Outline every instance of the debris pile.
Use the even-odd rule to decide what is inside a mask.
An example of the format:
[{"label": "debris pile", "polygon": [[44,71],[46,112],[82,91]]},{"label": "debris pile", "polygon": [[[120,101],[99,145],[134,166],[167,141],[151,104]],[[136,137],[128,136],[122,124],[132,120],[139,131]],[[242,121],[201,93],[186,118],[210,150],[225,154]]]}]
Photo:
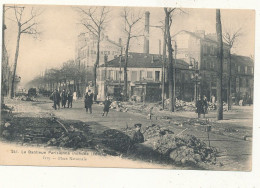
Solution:
[{"label": "debris pile", "polygon": [[194,165],[201,162],[205,162],[215,164],[216,162],[216,158],[217,152],[216,148],[211,147],[207,147],[206,144],[199,139],[194,136],[190,135],[175,136],[174,134],[166,134],[158,139],[154,144],[154,149],[158,151],[160,153],[168,156],[177,164],[185,164]]},{"label": "debris pile", "polygon": [[157,137],[162,136],[168,134],[174,134],[174,132],[166,128],[161,128],[159,125],[155,124],[150,125],[152,126],[148,126],[144,132],[145,141],[146,140],[147,140]]},{"label": "debris pile", "polygon": [[[74,122],[69,125],[64,125],[68,131],[64,131],[64,127],[63,127],[52,118],[28,118],[14,117],[12,121],[4,123],[2,135],[6,140],[11,140],[24,143],[37,144],[44,144],[53,146],[74,148],[78,148],[89,147],[91,144],[91,135],[89,126],[81,123]],[[79,125],[81,127],[79,130]]]},{"label": "debris pile", "polygon": [[130,136],[127,135],[120,131],[114,129],[110,129],[105,131],[100,136],[102,139],[102,144],[108,149],[113,150],[116,152],[124,153],[127,152],[132,145],[132,142]]}]

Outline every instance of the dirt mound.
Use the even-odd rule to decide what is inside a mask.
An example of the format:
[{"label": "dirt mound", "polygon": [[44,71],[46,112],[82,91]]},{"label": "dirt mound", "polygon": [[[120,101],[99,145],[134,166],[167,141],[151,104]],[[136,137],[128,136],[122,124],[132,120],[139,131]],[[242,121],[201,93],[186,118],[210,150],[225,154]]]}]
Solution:
[{"label": "dirt mound", "polygon": [[102,144],[108,148],[117,151],[115,152],[120,152],[124,153],[128,151],[128,149],[132,146],[132,142],[130,137],[124,133],[120,131],[114,129],[111,129],[104,131],[101,136],[102,138]]},{"label": "dirt mound", "polygon": [[216,162],[217,149],[212,147],[207,147],[207,145],[199,139],[192,135],[188,135],[176,136],[173,134],[168,134],[163,136],[162,136],[157,139],[154,144],[154,149],[160,153],[167,155],[176,163],[185,164],[196,164],[201,162],[205,162],[215,164]]}]

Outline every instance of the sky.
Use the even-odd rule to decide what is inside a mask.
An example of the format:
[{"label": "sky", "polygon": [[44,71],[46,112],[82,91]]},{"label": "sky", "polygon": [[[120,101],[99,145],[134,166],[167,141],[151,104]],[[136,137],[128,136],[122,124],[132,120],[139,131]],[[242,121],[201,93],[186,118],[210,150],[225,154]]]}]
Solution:
[{"label": "sky", "polygon": [[[43,13],[38,17],[39,27],[41,34],[37,41],[28,35],[23,35],[20,42],[20,49],[17,69],[17,73],[22,79],[22,85],[35,77],[43,73],[46,69],[60,67],[62,63],[70,59],[74,59],[75,55],[75,48],[77,36],[80,32],[85,32],[84,28],[80,25],[80,17],[77,11],[75,11],[75,7],[69,6],[37,6]],[[222,26],[223,32],[230,29],[234,31],[241,28],[242,36],[239,38],[232,51],[234,53],[247,56],[254,55],[254,47],[255,23],[254,16],[255,12],[252,10],[239,10],[223,9],[221,12]],[[205,30],[206,34],[215,33],[216,27],[215,9],[182,9],[181,11],[177,10],[173,18],[171,34],[174,34],[181,30],[195,31],[198,30]],[[110,7],[111,12],[109,17],[110,21],[106,28],[105,34],[111,39],[117,42],[119,38],[125,39],[122,29],[124,23],[120,15],[122,7]],[[10,9],[6,13],[6,21],[7,28],[5,32],[5,39],[6,45],[10,59],[10,63],[13,64],[16,44],[17,30],[16,24],[10,20],[14,18],[14,12]],[[135,8],[134,12],[143,11],[150,11],[150,26],[156,26],[160,25],[160,21],[164,19],[164,12],[162,8]],[[159,28],[150,27],[150,53],[159,53],[159,39],[162,39],[162,33]],[[130,51],[143,52],[143,37],[136,40],[133,38]],[[144,27],[144,20],[138,25],[139,29]],[[28,15],[26,12],[31,7],[26,7],[25,10],[25,16]]]}]

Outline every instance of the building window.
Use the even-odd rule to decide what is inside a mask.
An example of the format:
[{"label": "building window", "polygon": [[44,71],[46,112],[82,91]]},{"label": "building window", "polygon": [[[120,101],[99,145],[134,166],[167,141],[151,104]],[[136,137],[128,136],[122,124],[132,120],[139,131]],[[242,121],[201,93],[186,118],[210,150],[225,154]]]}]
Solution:
[{"label": "building window", "polygon": [[249,73],[248,72],[248,69],[246,65],[245,67],[245,74]]},{"label": "building window", "polygon": [[240,73],[241,70],[239,65],[237,68],[238,73]]},{"label": "building window", "polygon": [[153,72],[151,71],[147,71],[147,78],[153,78]]}]

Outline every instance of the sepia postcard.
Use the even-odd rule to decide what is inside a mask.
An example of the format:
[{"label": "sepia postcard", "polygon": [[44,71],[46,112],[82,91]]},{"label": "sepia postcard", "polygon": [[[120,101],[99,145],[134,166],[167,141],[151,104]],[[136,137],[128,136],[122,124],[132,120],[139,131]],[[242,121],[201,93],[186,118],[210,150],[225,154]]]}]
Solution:
[{"label": "sepia postcard", "polygon": [[205,8],[149,7],[78,6],[64,5],[3,4],[2,43],[1,112],[0,141],[0,165],[59,166],[137,168],[145,168],[189,170],[252,171],[253,116],[254,98],[255,30],[255,10],[245,9],[211,9]]}]

